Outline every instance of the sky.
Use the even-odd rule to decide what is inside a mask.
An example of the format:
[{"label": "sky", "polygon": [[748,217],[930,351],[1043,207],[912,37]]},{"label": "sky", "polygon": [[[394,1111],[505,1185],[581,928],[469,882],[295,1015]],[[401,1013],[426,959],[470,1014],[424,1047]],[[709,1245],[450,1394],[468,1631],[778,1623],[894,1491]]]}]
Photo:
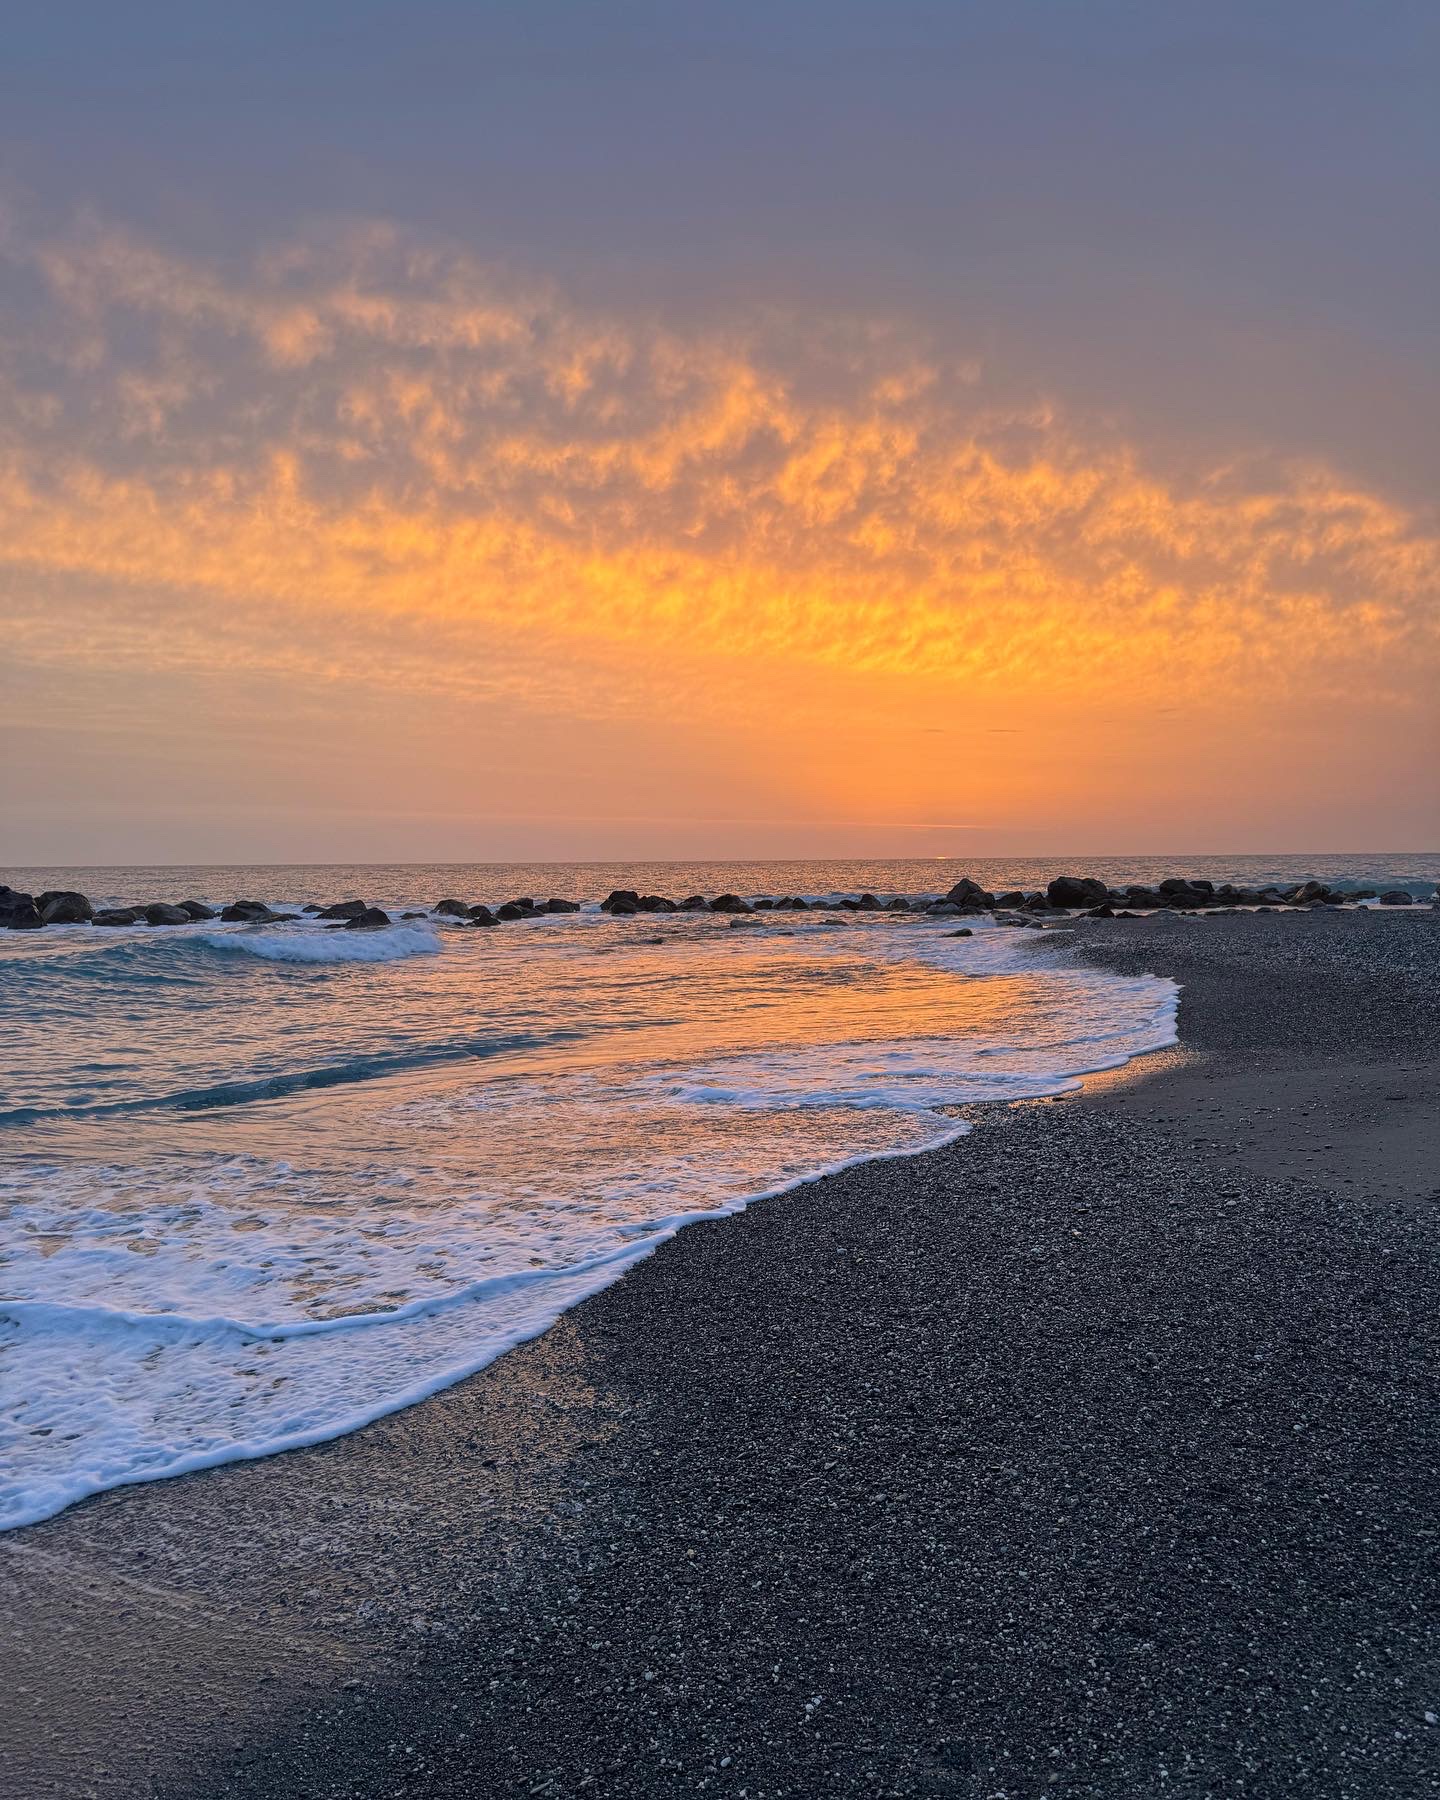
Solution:
[{"label": "sky", "polygon": [[0,864],[1422,850],[1440,843],[1440,232],[1440,9],[1424,4],[835,0],[192,5],[21,8],[0,61]]}]

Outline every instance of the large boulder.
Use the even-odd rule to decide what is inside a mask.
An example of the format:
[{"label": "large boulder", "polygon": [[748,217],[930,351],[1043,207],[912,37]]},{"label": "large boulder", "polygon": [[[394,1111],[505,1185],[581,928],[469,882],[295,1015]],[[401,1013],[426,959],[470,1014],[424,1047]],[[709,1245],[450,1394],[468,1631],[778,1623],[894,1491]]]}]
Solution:
[{"label": "large boulder", "polygon": [[752,910],[748,903],[735,894],[727,893],[718,896],[710,902],[710,910],[714,912],[737,914],[749,914]]},{"label": "large boulder", "polygon": [[85,895],[71,891],[48,891],[36,897],[34,904],[45,924],[75,924],[89,922],[94,917],[94,908]]},{"label": "large boulder", "polygon": [[641,897],[638,902],[638,908],[641,912],[652,913],[673,913],[679,910],[676,903],[667,897],[655,895],[647,895]]},{"label": "large boulder", "polygon": [[252,900],[236,900],[221,911],[220,918],[226,922],[270,922],[275,916],[265,903]]},{"label": "large boulder", "polygon": [[1380,903],[1387,906],[1407,906],[1413,904],[1413,897],[1408,891],[1396,889],[1385,892],[1380,895]]},{"label": "large boulder", "polygon": [[167,903],[155,903],[145,907],[144,916],[147,923],[152,926],[184,925],[193,922],[189,913],[182,907]]},{"label": "large boulder", "polygon": [[627,913],[639,912],[640,906],[640,896],[637,890],[612,890],[605,900],[601,902],[601,910],[608,913],[622,912]]},{"label": "large boulder", "polygon": [[478,927],[492,927],[498,925],[500,921],[487,905],[478,904],[469,909],[469,917],[472,924]]},{"label": "large boulder", "polygon": [[179,905],[192,921],[199,921],[212,920],[217,916],[215,910],[206,904],[193,899],[181,901]]},{"label": "large boulder", "polygon": [[1110,895],[1107,885],[1097,879],[1066,875],[1062,875],[1052,880],[1048,885],[1046,896],[1050,906],[1067,909],[1082,908],[1105,903]]},{"label": "large boulder", "polygon": [[506,921],[514,921],[526,917],[526,910],[514,901],[504,903],[496,909],[495,914],[496,919]]},{"label": "large boulder", "polygon": [[471,907],[459,899],[447,898],[436,903],[431,910],[438,916],[466,919],[471,916]]},{"label": "large boulder", "polygon": [[551,914],[569,914],[578,912],[580,908],[579,903],[571,900],[552,896],[544,904],[542,910]]},{"label": "large boulder", "polygon": [[11,929],[39,929],[45,923],[32,895],[15,890],[7,886],[0,886],[0,927]]},{"label": "large boulder", "polygon": [[363,917],[371,908],[364,900],[353,899],[326,906],[316,915],[321,919],[332,921],[349,921]]},{"label": "large boulder", "polygon": [[996,903],[994,894],[969,878],[963,878],[948,891],[946,898],[958,906],[975,905],[982,909],[992,907]]},{"label": "large boulder", "polygon": [[679,910],[699,912],[707,910],[708,903],[703,895],[691,895],[681,902]]},{"label": "large boulder", "polygon": [[132,926],[142,922],[144,915],[140,910],[132,908],[108,908],[95,912],[92,924],[102,927],[121,927]]}]

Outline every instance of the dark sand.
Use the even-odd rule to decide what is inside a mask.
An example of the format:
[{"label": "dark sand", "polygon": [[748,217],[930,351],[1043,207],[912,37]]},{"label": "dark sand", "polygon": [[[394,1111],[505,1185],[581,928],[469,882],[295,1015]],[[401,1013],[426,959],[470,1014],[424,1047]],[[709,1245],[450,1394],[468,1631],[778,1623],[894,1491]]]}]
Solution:
[{"label": "dark sand", "polygon": [[1440,913],[1091,922],[1036,949],[1182,980],[1181,1047],[1064,1101],[974,1112],[974,1134],[947,1150],[832,1176],[721,1224],[696,1226],[533,1344],[439,1398],[328,1446],[103,1496],[0,1542],[6,1795],[205,1796],[811,1795],[1400,1797],[1440,1793],[1440,1638],[1437,1634],[1440,1109],[1436,1107]]}]

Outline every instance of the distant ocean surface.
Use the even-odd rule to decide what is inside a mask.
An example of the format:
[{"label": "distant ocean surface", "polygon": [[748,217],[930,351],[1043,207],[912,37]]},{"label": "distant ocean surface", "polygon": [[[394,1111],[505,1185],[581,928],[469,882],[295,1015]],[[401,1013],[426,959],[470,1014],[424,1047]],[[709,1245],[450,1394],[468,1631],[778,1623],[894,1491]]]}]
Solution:
[{"label": "distant ocean surface", "polygon": [[[0,932],[0,1528],[39,1520],[91,1492],[333,1437],[439,1390],[534,1334],[695,1218],[713,1218],[852,1161],[927,1150],[965,1131],[948,1106],[1063,1092],[1081,1076],[1175,1041],[1176,988],[1168,980],[1119,978],[1028,954],[1028,932],[913,916],[766,914],[736,931],[724,916],[685,914],[611,920],[594,905],[614,886],[670,895],[938,895],[966,873],[993,889],[1042,886],[1060,862],[878,862],[0,870],[13,887],[79,889],[98,904],[159,900],[370,901],[395,914],[451,897],[494,904],[523,895],[590,901],[580,912],[481,930],[427,917],[371,933],[297,924]],[[1253,884],[1305,879],[1432,892],[1440,856],[1402,857],[1067,859],[1063,871],[1136,882],[1182,873]]]}]

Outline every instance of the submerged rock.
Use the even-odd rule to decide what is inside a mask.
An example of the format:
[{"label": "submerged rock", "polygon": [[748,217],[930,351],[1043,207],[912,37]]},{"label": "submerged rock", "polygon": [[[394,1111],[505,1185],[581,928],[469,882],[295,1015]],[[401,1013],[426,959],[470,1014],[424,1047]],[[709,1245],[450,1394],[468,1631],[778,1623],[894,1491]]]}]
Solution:
[{"label": "submerged rock", "polygon": [[338,923],[338,928],[352,930],[372,930],[388,927],[392,922],[388,914],[381,909],[368,906],[363,912]]},{"label": "submerged rock", "polygon": [[141,922],[143,914],[135,908],[110,908],[100,910],[94,914],[92,923],[97,926],[110,927],[132,926]]}]

